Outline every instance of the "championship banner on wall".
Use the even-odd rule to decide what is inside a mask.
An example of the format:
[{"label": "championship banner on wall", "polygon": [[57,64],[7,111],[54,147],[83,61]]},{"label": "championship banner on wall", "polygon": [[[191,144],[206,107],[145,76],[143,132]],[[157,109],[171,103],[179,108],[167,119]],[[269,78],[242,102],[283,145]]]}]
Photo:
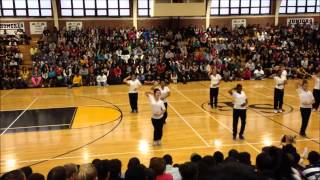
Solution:
[{"label": "championship banner on wall", "polygon": [[82,29],[82,22],[80,21],[74,22],[76,21],[71,21],[73,22],[66,22],[66,24],[67,30],[71,30]]},{"label": "championship banner on wall", "polygon": [[232,30],[239,28],[241,26],[247,27],[246,26],[246,19],[232,19]]},{"label": "championship banner on wall", "polygon": [[22,29],[24,32],[25,30],[24,22],[17,22],[15,23],[0,23],[0,34],[4,34],[5,30],[7,34],[11,34],[14,35],[18,29]]},{"label": "championship banner on wall", "polygon": [[44,29],[47,28],[47,22],[30,22],[30,33],[33,34],[42,34]]},{"label": "championship banner on wall", "polygon": [[304,24],[309,24],[313,25],[314,21],[314,18],[287,18],[287,25]]}]

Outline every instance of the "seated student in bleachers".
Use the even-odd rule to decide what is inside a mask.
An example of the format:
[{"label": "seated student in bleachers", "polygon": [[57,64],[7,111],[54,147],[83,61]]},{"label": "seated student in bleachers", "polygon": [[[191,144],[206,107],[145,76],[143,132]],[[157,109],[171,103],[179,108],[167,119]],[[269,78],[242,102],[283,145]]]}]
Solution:
[{"label": "seated student in bleachers", "polygon": [[176,73],[174,72],[172,73],[171,74],[171,82],[175,84],[179,83],[178,82],[178,77]]},{"label": "seated student in bleachers", "polygon": [[72,71],[71,67],[67,67],[67,68],[63,70],[63,76],[64,84],[69,88],[73,87],[72,86]]},{"label": "seated student in bleachers", "polygon": [[262,80],[264,77],[264,71],[260,68],[262,67],[258,66],[257,69],[254,70],[254,79],[257,80]]},{"label": "seated student in bleachers", "polygon": [[104,73],[100,73],[97,77],[96,79],[97,83],[98,86],[102,86],[103,87],[108,85],[107,82],[107,77]]},{"label": "seated student in bleachers", "polygon": [[252,78],[252,74],[249,68],[245,68],[244,72],[243,73],[243,79],[246,80],[250,80]]},{"label": "seated student in bleachers", "polygon": [[56,85],[56,72],[54,68],[54,67],[51,66],[48,73],[48,79],[49,79],[48,83],[48,87],[55,87]]},{"label": "seated student in bleachers", "polygon": [[33,87],[39,87],[41,86],[42,78],[40,71],[38,68],[39,67],[34,67],[32,72],[32,76],[31,80]]},{"label": "seated student in bleachers", "polygon": [[21,83],[22,87],[20,88],[27,88],[29,84],[30,80],[30,74],[29,70],[25,67],[21,67],[23,68],[19,71],[21,79]]},{"label": "seated student in bleachers", "polygon": [[79,73],[75,73],[77,74],[73,77],[73,79],[72,83],[73,81],[72,86],[74,87],[78,87],[83,85],[82,81],[82,77]]}]

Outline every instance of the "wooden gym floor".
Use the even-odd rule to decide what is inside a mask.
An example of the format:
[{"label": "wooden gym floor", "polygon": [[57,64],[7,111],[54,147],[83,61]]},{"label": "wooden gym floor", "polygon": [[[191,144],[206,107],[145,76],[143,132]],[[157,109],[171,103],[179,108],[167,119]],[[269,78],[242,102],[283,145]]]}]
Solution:
[{"label": "wooden gym floor", "polygon": [[[83,87],[70,89],[64,88],[48,88],[1,91],[1,173],[25,166],[31,165],[35,172],[47,173],[53,166],[69,163],[87,163],[96,158],[105,159],[119,158],[123,163],[123,169],[125,169],[128,159],[135,156],[140,158],[142,162],[148,165],[149,159],[154,156],[162,156],[167,153],[173,155],[174,161],[178,163],[187,161],[192,153],[196,152],[202,155],[213,154],[213,152],[219,150],[226,154],[232,148],[251,153],[253,163],[256,156],[264,146],[271,145],[280,146],[280,139],[282,135],[298,135],[296,146],[301,154],[305,149],[320,151],[319,131],[320,125],[320,112],[312,112],[307,132],[308,138],[303,138],[298,136],[301,120],[299,109],[299,100],[295,90],[295,81],[290,80],[285,90],[285,113],[273,115],[273,80],[265,80],[261,81],[241,81],[249,101],[250,107],[247,113],[247,124],[245,132],[246,141],[233,141],[231,133],[232,125],[232,109],[230,105],[231,99],[227,92],[232,87],[238,82],[221,83],[218,109],[211,110],[208,106],[209,86],[209,81],[193,82],[186,84],[169,85],[172,94],[169,99],[168,118],[167,123],[164,128],[163,144],[160,148],[151,146],[153,130],[150,118],[150,108],[148,101],[143,92],[149,90],[151,86],[144,86],[139,92],[139,114],[131,114],[128,100],[127,87],[123,85],[111,86],[102,88],[94,87]],[[311,89],[314,83],[309,83]]]}]

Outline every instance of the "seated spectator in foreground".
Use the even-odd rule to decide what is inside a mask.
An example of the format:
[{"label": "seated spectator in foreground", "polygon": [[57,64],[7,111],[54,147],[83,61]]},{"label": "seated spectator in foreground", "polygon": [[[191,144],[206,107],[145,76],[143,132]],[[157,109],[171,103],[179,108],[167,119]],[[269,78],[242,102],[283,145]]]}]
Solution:
[{"label": "seated spectator in foreground", "polygon": [[173,162],[172,160],[172,156],[168,154],[167,154],[163,156],[163,158],[165,162],[166,166],[165,168],[165,172],[170,174],[172,175],[174,180],[181,180],[181,176],[178,168],[172,166]]},{"label": "seated spectator in foreground", "polygon": [[59,166],[57,166],[50,170],[47,176],[47,180],[62,180],[66,179],[66,172],[64,168],[65,167]]},{"label": "seated spectator in foreground", "polygon": [[150,168],[154,170],[156,176],[155,180],[173,180],[173,176],[170,174],[165,172],[166,167],[165,162],[163,158],[160,158],[156,157],[158,158],[153,158],[150,162]]},{"label": "seated spectator in foreground", "polygon": [[121,170],[122,164],[120,160],[118,159],[113,159],[109,161],[110,175],[109,180],[122,180],[123,178],[121,176]]},{"label": "seated spectator in foreground", "polygon": [[182,179],[183,180],[196,180],[198,179],[198,175],[199,171],[198,170],[198,166],[195,164],[191,162],[187,162],[179,166],[179,171],[181,175]]},{"label": "seated spectator in foreground", "polygon": [[320,179],[320,156],[319,152],[313,151],[311,151],[308,155],[309,166],[308,164],[306,167],[302,172],[303,176],[308,180],[316,180]]},{"label": "seated spectator in foreground", "polygon": [[222,152],[218,151],[217,151],[213,154],[213,158],[215,159],[216,164],[219,164],[223,162],[224,160],[224,156]]},{"label": "seated spectator in foreground", "polygon": [[77,176],[78,172],[78,168],[77,165],[73,164],[65,164],[64,167],[66,172],[66,176],[67,180],[75,180]]},{"label": "seated spectator in foreground", "polygon": [[45,179],[44,175],[43,175],[39,173],[34,173],[30,175],[27,179],[28,180],[45,180]]},{"label": "seated spectator in foreground", "polygon": [[82,86],[82,77],[78,72],[73,78],[73,79],[72,83],[73,81],[72,85],[73,87],[77,87]]},{"label": "seated spectator in foreground", "polygon": [[107,82],[107,76],[103,73],[102,73],[98,75],[96,79],[98,87],[99,86],[103,86],[103,87],[108,85]]},{"label": "seated spectator in foreground", "polygon": [[259,65],[258,68],[254,70],[254,79],[257,80],[262,80],[264,77],[264,72]]},{"label": "seated spectator in foreground", "polygon": [[14,170],[9,172],[8,172],[1,176],[1,180],[27,180],[23,171],[21,170]]},{"label": "seated spectator in foreground", "polygon": [[24,173],[26,178],[28,179],[28,178],[32,173],[33,171],[31,167],[29,166],[25,166],[27,167],[22,167],[21,169]]},{"label": "seated spectator in foreground", "polygon": [[97,180],[98,178],[97,172],[95,167],[91,164],[83,164],[85,165],[81,165],[79,169],[78,176],[77,174],[76,180]]}]

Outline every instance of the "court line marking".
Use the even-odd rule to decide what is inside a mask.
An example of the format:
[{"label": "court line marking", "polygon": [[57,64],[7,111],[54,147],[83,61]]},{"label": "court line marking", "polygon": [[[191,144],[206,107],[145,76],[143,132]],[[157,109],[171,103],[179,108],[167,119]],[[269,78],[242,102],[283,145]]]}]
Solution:
[{"label": "court line marking", "polygon": [[[255,93],[258,95],[261,95],[271,99],[272,101],[274,97],[272,96],[266,95],[262,93],[254,91],[254,90],[249,89],[250,92]],[[287,103],[282,103],[285,104],[289,105],[296,108],[298,107],[298,106],[290,104],[286,102]],[[266,89],[271,89],[269,88],[268,88]],[[289,96],[287,95],[286,95],[284,96]]]},{"label": "court line marking", "polygon": [[[153,152],[172,151],[186,150],[197,149],[210,149],[224,147],[244,146],[248,145],[244,143],[236,143],[234,144],[223,144],[219,146],[212,146],[208,147],[204,146],[198,146],[184,147],[176,148],[156,149],[152,149],[147,152]],[[17,163],[24,163],[42,161],[59,160],[72,159],[76,159],[83,158],[83,156],[67,156],[63,157],[59,157],[50,159],[37,159],[25,160],[17,161]],[[96,154],[88,155],[89,158],[100,157],[118,155],[138,154],[144,154],[140,152],[142,151],[130,151],[126,152],[112,153]],[[295,140],[298,142],[303,142],[312,141],[309,139],[303,139],[299,140]],[[256,143],[251,143],[249,144],[256,145],[261,145],[265,144],[263,142],[259,143],[258,142]],[[0,163],[2,165],[7,163],[6,160],[1,160]],[[279,143],[280,145],[280,141],[269,141],[273,143]],[[315,140],[319,140],[317,139],[312,139]]]},{"label": "court line marking", "polygon": [[[208,112],[202,109],[201,107],[188,97],[186,96],[177,89],[173,87],[172,89],[173,89],[186,99],[190,101],[193,104],[200,109],[205,113],[208,115],[219,124],[230,132],[231,132],[231,134],[233,133],[231,129],[227,126],[221,122],[219,121],[212,115]],[[252,148],[257,152],[259,153],[261,151],[257,149],[257,148],[250,144],[249,143],[247,140],[244,140],[245,144],[249,145]]]},{"label": "court line marking", "polygon": [[167,105],[178,115],[178,117],[193,131],[196,135],[197,136],[198,136],[201,141],[208,147],[210,147],[210,146],[202,136],[189,124],[191,123],[188,123],[182,115],[170,104]]},{"label": "court line marking", "polygon": [[[50,109],[67,108],[70,108],[75,107],[73,108],[82,107],[108,107],[102,104],[96,104],[98,105],[92,104],[88,104],[90,105],[85,105],[73,106],[69,105],[71,106],[66,105],[64,106],[53,105],[48,108],[49,107],[39,107],[35,109],[30,109],[28,110],[33,110]],[[7,109],[1,110],[0,108],[0,112],[15,111],[20,111],[24,109]],[[116,103],[113,105],[122,106],[127,106],[131,105],[129,103],[125,103],[117,104]],[[189,102],[186,100],[182,101],[170,101],[170,103],[176,103]],[[137,104],[139,105],[147,105],[151,103],[148,102],[144,102],[142,103]],[[88,98],[92,98],[90,97],[88,96]]]},{"label": "court line marking", "polygon": [[37,101],[39,97],[37,97],[23,110],[25,111],[22,111],[16,119],[0,134],[1,137],[16,121],[31,107],[36,101]]},{"label": "court line marking", "polygon": [[16,89],[12,89],[10,90],[5,93],[1,95],[1,98],[3,98],[15,90]]},{"label": "court line marking", "polygon": [[[48,125],[34,126],[19,127],[11,128],[7,129],[9,130],[22,129],[24,129],[37,128],[48,127],[63,126],[67,126],[71,124],[56,124],[54,125]],[[8,128],[4,128],[0,129],[1,130],[6,129]]]}]

